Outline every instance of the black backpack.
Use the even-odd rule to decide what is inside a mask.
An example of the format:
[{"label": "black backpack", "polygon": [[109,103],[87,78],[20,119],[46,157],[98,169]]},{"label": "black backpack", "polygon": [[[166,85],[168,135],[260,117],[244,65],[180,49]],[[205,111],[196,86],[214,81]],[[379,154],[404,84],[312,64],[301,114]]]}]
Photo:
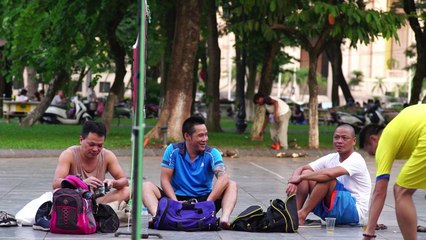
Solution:
[{"label": "black backpack", "polygon": [[298,217],[297,210],[296,199],[295,195],[292,195],[287,198],[285,202],[280,199],[275,199],[270,201],[270,205],[265,213],[260,206],[256,205],[251,206],[246,209],[238,215],[231,225],[231,229],[238,231],[259,232],[278,232],[293,233],[297,232],[299,224],[298,223]]},{"label": "black backpack", "polygon": [[238,215],[236,219],[232,222],[231,227],[232,230],[241,231],[256,232],[260,232],[267,226],[264,222],[265,216],[265,214],[262,209],[259,205],[254,205],[250,206]]},{"label": "black backpack", "polygon": [[297,211],[296,200],[295,195],[291,195],[284,203],[281,199],[276,199],[271,201],[270,206],[269,206],[265,215],[266,231],[269,232],[279,232],[292,233],[297,232],[299,224],[298,223],[298,216]]}]

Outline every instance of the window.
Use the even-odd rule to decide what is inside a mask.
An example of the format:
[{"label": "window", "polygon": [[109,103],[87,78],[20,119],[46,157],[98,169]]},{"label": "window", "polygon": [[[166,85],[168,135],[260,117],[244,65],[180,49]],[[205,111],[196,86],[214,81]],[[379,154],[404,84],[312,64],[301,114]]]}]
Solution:
[{"label": "window", "polygon": [[110,90],[110,83],[108,82],[100,82],[99,88],[100,90],[100,92],[104,93],[108,93]]}]

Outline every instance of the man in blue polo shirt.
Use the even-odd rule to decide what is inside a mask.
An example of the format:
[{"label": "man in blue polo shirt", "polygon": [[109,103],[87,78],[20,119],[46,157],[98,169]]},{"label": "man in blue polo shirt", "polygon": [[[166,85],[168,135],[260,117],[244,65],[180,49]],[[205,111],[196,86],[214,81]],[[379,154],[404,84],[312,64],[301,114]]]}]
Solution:
[{"label": "man in blue polo shirt", "polygon": [[[195,198],[199,201],[215,201],[216,211],[222,208],[221,225],[223,229],[229,229],[229,218],[234,208],[237,198],[237,185],[235,181],[230,180],[220,153],[217,149],[207,146],[208,134],[204,119],[200,117],[190,117],[183,122],[182,131],[184,142],[170,144],[166,149],[163,155],[161,175],[160,179],[162,189],[150,182],[144,182],[143,187],[143,204],[153,216],[157,212],[159,198],[166,197],[179,201]],[[216,176],[217,180],[213,186],[213,176]]]}]

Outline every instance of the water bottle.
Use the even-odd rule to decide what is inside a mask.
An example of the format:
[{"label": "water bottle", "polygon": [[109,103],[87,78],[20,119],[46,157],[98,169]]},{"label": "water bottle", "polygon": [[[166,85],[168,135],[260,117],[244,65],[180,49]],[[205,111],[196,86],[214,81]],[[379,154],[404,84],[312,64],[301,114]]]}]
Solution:
[{"label": "water bottle", "polygon": [[142,224],[142,234],[143,238],[148,238],[148,234],[149,220],[151,219],[151,215],[149,213],[147,208],[145,206],[142,210],[142,214],[141,218]]}]

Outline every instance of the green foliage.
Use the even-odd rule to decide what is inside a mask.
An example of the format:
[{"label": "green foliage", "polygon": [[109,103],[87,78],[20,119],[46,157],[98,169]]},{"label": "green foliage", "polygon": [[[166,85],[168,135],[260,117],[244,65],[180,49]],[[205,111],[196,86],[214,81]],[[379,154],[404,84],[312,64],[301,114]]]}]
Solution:
[{"label": "green foliage", "polygon": [[[64,149],[73,145],[79,145],[79,137],[81,130],[81,125],[49,125],[43,124],[35,125],[31,128],[21,127],[15,123],[8,124],[4,123],[0,123],[0,144],[1,148],[24,149]],[[130,125],[124,125],[124,124],[118,127],[112,127],[110,132],[106,140],[105,145],[108,148],[131,148],[131,143],[130,139],[131,133],[131,129]]]},{"label": "green foliage", "polygon": [[158,81],[148,79],[146,82],[146,103],[160,104],[161,90],[161,85],[156,82]]},{"label": "green foliage", "polygon": [[[117,3],[120,7],[125,8],[130,5],[121,1],[92,1],[84,0],[80,1],[54,0],[38,0],[34,1],[1,1],[1,6],[4,11],[0,12],[0,37],[5,39],[8,43],[5,48],[5,54],[11,62],[12,69],[4,75],[10,80],[15,76],[20,76],[23,68],[28,66],[33,67],[41,78],[39,80],[48,84],[56,74],[63,70],[71,74],[75,73],[79,74],[83,70],[89,68],[93,74],[112,71],[112,57],[108,53],[110,49],[107,43],[107,28],[112,27],[106,25],[117,16],[111,13]],[[129,8],[129,12],[118,27],[117,34],[120,44],[124,46],[131,46],[135,42],[137,26],[135,19],[137,15],[136,2]],[[131,48],[129,47],[127,52],[132,56]]]},{"label": "green foliage", "polygon": [[353,86],[358,86],[363,80],[363,76],[364,78],[362,71],[357,70],[353,70],[355,71],[352,71],[350,80],[348,84],[348,85]]},{"label": "green foliage", "polygon": [[380,91],[383,95],[385,93],[387,89],[386,88],[384,80],[386,78],[380,77],[376,77],[376,83],[375,81],[374,85],[372,89],[372,93],[373,92],[376,90]]}]

